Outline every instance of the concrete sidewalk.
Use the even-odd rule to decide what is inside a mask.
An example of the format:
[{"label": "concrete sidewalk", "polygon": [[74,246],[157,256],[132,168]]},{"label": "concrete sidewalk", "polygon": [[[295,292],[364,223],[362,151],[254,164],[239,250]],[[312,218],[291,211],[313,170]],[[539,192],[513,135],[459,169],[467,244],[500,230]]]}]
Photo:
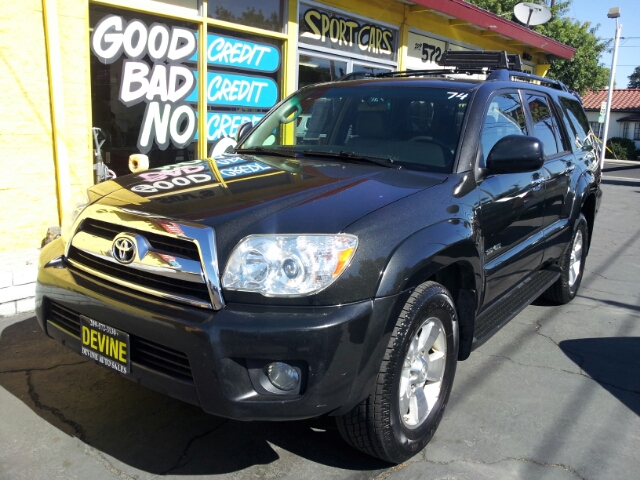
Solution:
[{"label": "concrete sidewalk", "polygon": [[640,470],[640,262],[640,185],[616,185],[604,182],[604,196],[579,296],[567,306],[553,306],[540,301],[529,307],[464,362],[460,362],[447,412],[430,445],[412,461],[392,467],[349,448],[329,420],[281,423],[245,423],[213,417],[196,408],[144,388],[86,360],[44,336],[30,314],[0,319],[0,479],[108,479],[193,478],[388,479],[636,479]]}]

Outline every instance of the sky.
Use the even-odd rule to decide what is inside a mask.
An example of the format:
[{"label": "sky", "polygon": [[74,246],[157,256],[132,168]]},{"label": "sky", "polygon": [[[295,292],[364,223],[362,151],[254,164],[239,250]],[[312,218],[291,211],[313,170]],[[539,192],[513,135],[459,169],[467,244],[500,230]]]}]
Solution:
[{"label": "sky", "polygon": [[[592,25],[601,24],[595,34],[602,38],[613,39],[615,35],[615,28],[616,20],[607,18],[608,10],[613,7],[619,7],[621,16],[618,20],[622,27],[620,45],[618,52],[615,80],[617,88],[626,88],[628,84],[628,76],[632,74],[636,66],[640,66],[640,0],[573,0],[567,15],[582,22],[589,21]],[[604,52],[599,61],[607,68],[611,68],[612,54]]]}]

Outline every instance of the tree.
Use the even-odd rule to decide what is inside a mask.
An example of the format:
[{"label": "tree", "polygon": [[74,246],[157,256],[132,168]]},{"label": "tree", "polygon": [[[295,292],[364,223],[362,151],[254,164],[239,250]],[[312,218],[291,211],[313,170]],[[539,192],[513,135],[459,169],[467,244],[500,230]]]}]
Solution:
[{"label": "tree", "polygon": [[629,81],[628,88],[640,88],[640,66],[639,66],[635,68],[633,73],[628,77]]},{"label": "tree", "polygon": [[[577,49],[571,60],[553,60],[547,76],[561,81],[570,88],[584,94],[587,90],[603,88],[608,84],[609,76],[609,70],[599,63],[600,56],[608,48],[608,42],[602,40],[596,36],[598,25],[593,28],[589,22],[581,23],[566,16],[571,2],[559,0],[547,3],[550,7],[553,15],[552,20],[543,25],[532,27],[534,31]],[[520,0],[468,0],[469,2],[512,21],[517,21],[513,15],[513,8]]]}]

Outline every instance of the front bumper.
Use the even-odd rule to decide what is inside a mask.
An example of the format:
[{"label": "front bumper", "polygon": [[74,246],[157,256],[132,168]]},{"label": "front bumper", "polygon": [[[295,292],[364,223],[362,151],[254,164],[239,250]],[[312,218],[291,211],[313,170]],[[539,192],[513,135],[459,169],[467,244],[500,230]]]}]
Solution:
[{"label": "front bumper", "polygon": [[[62,254],[62,242],[55,242],[43,250],[36,292],[36,315],[41,326],[47,334],[78,353],[81,349],[79,330],[74,329],[75,318],[83,315],[128,333],[132,337],[131,372],[126,377],[166,394],[200,406],[209,413],[241,420],[277,420],[309,418],[329,413],[344,414],[365,397],[373,386],[389,337],[388,319],[393,318],[405,295],[358,302],[346,305],[323,307],[291,307],[230,304],[218,312],[161,301],[91,277],[72,269],[62,261],[55,267],[43,267],[46,262]],[[285,395],[260,391],[250,367],[282,360],[300,367],[302,374],[300,393]],[[170,367],[177,359],[184,362],[180,368]],[[55,311],[64,313],[63,322]]]}]

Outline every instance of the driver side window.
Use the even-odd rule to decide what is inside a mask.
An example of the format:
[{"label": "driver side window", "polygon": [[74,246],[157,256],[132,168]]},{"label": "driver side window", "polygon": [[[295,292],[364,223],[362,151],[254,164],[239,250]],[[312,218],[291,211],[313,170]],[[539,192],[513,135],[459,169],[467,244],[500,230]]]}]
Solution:
[{"label": "driver side window", "polygon": [[518,95],[514,93],[498,95],[492,99],[486,114],[482,130],[481,141],[484,158],[486,159],[494,145],[502,138],[508,135],[527,135],[526,123],[525,116],[522,104]]}]

